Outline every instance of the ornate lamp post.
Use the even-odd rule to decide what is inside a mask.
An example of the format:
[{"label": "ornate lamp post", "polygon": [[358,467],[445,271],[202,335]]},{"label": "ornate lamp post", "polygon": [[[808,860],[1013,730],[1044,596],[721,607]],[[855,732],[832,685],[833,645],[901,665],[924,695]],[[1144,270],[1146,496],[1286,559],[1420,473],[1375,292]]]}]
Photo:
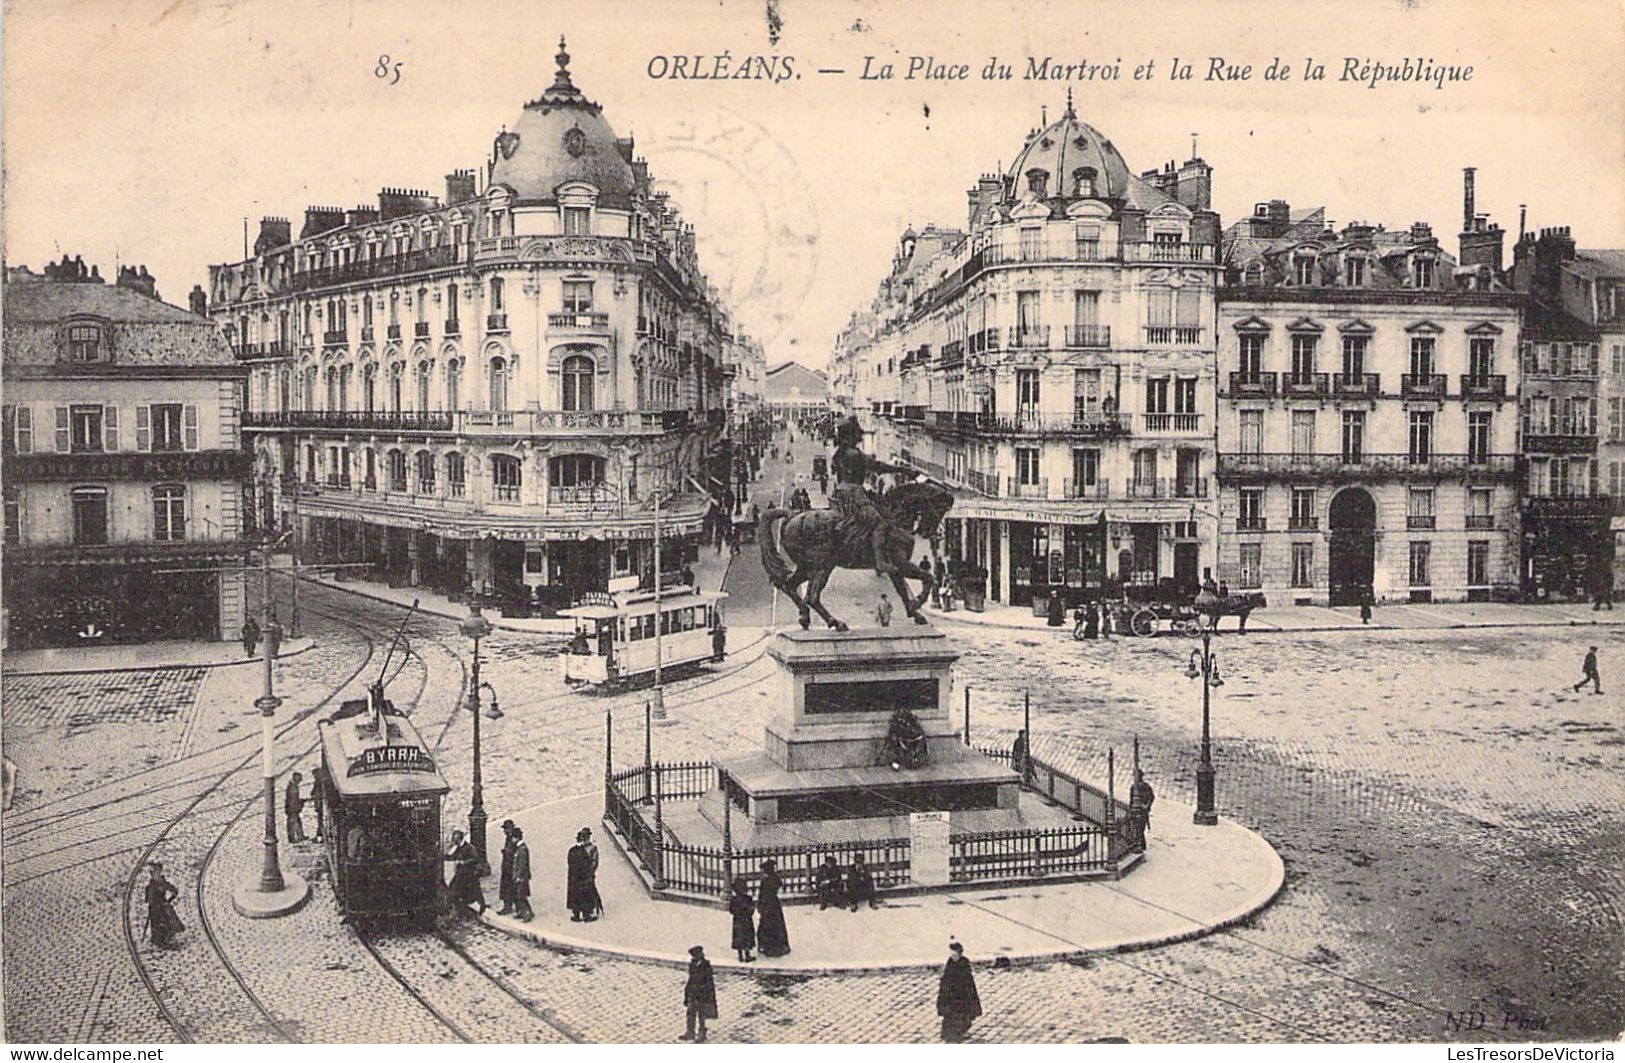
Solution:
[{"label": "ornate lamp post", "polygon": [[1192,821],[1199,825],[1216,825],[1218,821],[1215,802],[1215,771],[1211,756],[1210,725],[1210,694],[1212,689],[1223,685],[1216,658],[1211,649],[1211,632],[1202,630],[1202,650],[1192,649],[1186,675],[1188,679],[1201,679],[1203,692],[1202,735],[1200,761],[1197,771],[1197,806]]},{"label": "ornate lamp post", "polygon": [[[468,817],[469,837],[484,867],[487,862],[486,836],[488,817],[484,807],[481,757],[480,692],[482,687],[490,688],[488,683],[482,683],[480,676],[480,640],[490,634],[493,625],[481,614],[481,594],[472,588],[469,595],[470,614],[461,624],[461,633],[473,641],[473,661],[465,706],[473,718],[473,757],[471,801]],[[502,716],[493,688],[492,695],[491,718],[496,719]]]}]

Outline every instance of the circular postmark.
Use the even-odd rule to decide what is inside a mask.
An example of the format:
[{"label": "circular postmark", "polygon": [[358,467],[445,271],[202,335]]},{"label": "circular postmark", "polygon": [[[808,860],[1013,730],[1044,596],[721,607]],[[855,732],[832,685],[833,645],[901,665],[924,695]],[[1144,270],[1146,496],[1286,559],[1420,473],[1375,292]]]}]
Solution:
[{"label": "circular postmark", "polygon": [[811,287],[818,258],[819,226],[811,190],[793,156],[781,141],[760,124],[730,109],[718,108],[704,112],[677,116],[641,148],[649,159],[655,189],[669,193],[672,201],[697,231],[702,268],[724,296],[728,310],[764,343],[778,336],[795,317]]}]

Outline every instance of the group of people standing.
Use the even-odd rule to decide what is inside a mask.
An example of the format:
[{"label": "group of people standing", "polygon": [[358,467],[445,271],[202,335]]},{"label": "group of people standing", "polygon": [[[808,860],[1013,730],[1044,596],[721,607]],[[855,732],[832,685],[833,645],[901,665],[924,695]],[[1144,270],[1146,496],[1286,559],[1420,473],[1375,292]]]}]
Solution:
[{"label": "group of people standing", "polygon": [[[530,855],[523,831],[511,818],[503,821],[504,842],[501,854],[499,885],[500,915],[510,915],[525,923],[535,917],[530,901],[532,878]],[[566,904],[575,922],[593,922],[603,914],[604,906],[596,885],[599,856],[590,828],[582,827],[566,858]],[[486,869],[477,851],[461,831],[453,831],[451,848],[443,859],[456,865],[448,890],[451,905],[472,909],[483,914],[487,907],[479,880]]]},{"label": "group of people standing", "polygon": [[751,898],[748,881],[741,875],[732,882],[728,907],[732,920],[731,944],[740,962],[754,962],[753,950],[759,949],[763,957],[774,958],[784,956],[790,952],[788,931],[779,894],[783,884],[774,860],[764,860],[756,898]]}]

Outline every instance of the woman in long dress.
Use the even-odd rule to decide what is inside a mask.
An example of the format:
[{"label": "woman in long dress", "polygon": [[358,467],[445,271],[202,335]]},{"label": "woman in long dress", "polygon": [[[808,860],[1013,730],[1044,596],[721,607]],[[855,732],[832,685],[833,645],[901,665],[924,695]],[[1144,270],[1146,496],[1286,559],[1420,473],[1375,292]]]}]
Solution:
[{"label": "woman in long dress", "polygon": [[755,904],[750,895],[747,880],[738,876],[733,882],[729,908],[732,918],[732,931],[731,944],[740,962],[753,962],[754,958],[751,954],[756,944],[754,924]]},{"label": "woman in long dress", "polygon": [[772,958],[786,955],[790,950],[787,927],[779,894],[782,887],[782,880],[776,868],[776,861],[766,859],[762,864],[762,874],[758,891],[759,922],[757,932],[757,942],[761,955]]},{"label": "woman in long dress", "polygon": [[945,1042],[959,1042],[964,1040],[972,1023],[982,1012],[980,1001],[970,963],[963,953],[963,946],[954,940],[950,945],[951,953],[943,969],[939,984],[937,1011],[941,1019],[941,1039]]},{"label": "woman in long dress", "polygon": [[567,907],[572,911],[572,921],[589,922],[596,920],[602,912],[603,906],[596,885],[595,877],[599,862],[599,854],[591,839],[590,828],[582,828],[577,834],[577,843],[569,850],[567,858]]}]

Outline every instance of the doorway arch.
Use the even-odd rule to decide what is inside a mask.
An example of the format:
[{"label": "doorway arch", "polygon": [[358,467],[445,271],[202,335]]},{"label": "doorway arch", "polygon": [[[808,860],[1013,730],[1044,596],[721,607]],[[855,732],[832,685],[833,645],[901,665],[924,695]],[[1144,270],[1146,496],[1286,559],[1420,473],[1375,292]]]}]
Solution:
[{"label": "doorway arch", "polygon": [[1376,504],[1370,493],[1361,487],[1347,487],[1336,494],[1330,504],[1328,518],[1330,537],[1329,577],[1329,604],[1334,605],[1358,605],[1370,595],[1374,579]]}]

